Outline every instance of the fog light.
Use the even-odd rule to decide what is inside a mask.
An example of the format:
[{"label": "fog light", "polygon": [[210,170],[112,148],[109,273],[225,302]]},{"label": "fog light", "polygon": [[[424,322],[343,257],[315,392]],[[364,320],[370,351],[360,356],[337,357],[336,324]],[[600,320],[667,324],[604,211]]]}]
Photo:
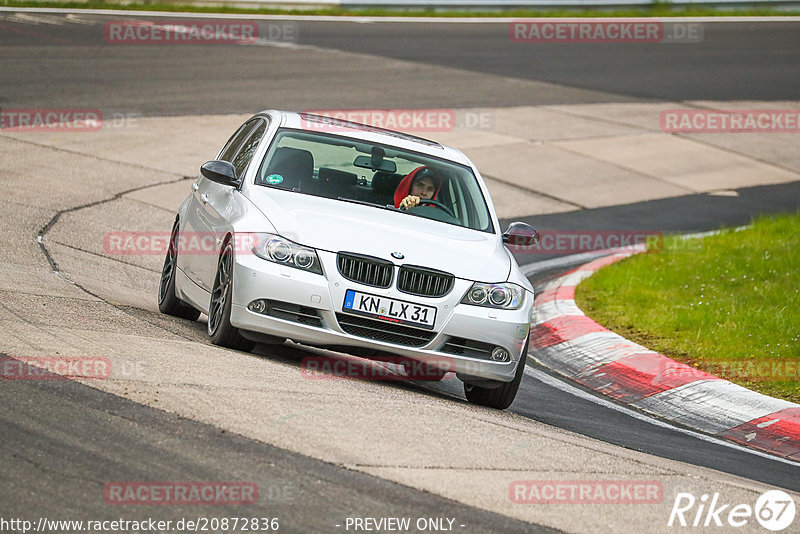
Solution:
[{"label": "fog light", "polygon": [[505,349],[501,347],[496,347],[491,354],[491,359],[495,361],[499,361],[504,362],[510,361],[510,353]]},{"label": "fog light", "polygon": [[249,311],[256,313],[263,313],[266,309],[266,304],[264,300],[260,299],[250,302],[247,307]]}]

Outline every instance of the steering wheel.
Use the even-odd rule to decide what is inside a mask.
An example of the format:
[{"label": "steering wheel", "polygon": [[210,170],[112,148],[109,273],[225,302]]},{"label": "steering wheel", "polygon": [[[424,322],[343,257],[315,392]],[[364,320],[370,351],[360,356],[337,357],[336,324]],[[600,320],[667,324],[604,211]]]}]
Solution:
[{"label": "steering wheel", "polygon": [[455,214],[451,207],[439,201],[431,199],[420,199],[418,206],[421,206],[427,204],[441,209],[448,213],[449,215],[455,219]]}]

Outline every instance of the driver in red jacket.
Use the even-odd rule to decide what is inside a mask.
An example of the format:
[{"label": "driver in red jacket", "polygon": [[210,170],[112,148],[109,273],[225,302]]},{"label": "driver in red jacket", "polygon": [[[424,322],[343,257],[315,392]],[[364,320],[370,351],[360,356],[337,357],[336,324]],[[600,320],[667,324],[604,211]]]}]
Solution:
[{"label": "driver in red jacket", "polygon": [[394,195],[395,207],[401,209],[406,210],[419,205],[421,200],[426,199],[435,200],[441,188],[441,179],[428,167],[422,166],[415,169],[406,176],[399,184]]}]

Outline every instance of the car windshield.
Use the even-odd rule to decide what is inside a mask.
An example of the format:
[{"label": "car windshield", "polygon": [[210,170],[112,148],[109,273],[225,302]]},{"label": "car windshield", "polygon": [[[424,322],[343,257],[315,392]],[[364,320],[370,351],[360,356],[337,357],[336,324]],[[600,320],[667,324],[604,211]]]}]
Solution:
[{"label": "car windshield", "polygon": [[395,197],[399,187],[398,196],[405,196],[414,177],[429,175],[437,190],[434,197],[407,211],[402,212],[480,231],[493,232],[491,217],[477,180],[470,168],[459,164],[386,145],[328,134],[302,130],[282,129],[276,135],[259,169],[255,184],[289,190],[300,193],[329,198],[338,201],[371,205],[377,208],[396,210]]}]

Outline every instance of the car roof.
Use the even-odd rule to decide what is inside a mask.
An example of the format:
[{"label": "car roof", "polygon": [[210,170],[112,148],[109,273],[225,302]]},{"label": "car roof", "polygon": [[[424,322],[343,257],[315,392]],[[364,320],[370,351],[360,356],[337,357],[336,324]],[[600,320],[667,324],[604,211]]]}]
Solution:
[{"label": "car roof", "polygon": [[289,128],[317,132],[324,132],[328,127],[330,132],[345,137],[392,146],[449,160],[472,167],[471,163],[461,151],[421,137],[405,133],[326,116],[309,113],[272,110],[265,110],[258,115],[270,115],[279,119],[279,126]]}]

